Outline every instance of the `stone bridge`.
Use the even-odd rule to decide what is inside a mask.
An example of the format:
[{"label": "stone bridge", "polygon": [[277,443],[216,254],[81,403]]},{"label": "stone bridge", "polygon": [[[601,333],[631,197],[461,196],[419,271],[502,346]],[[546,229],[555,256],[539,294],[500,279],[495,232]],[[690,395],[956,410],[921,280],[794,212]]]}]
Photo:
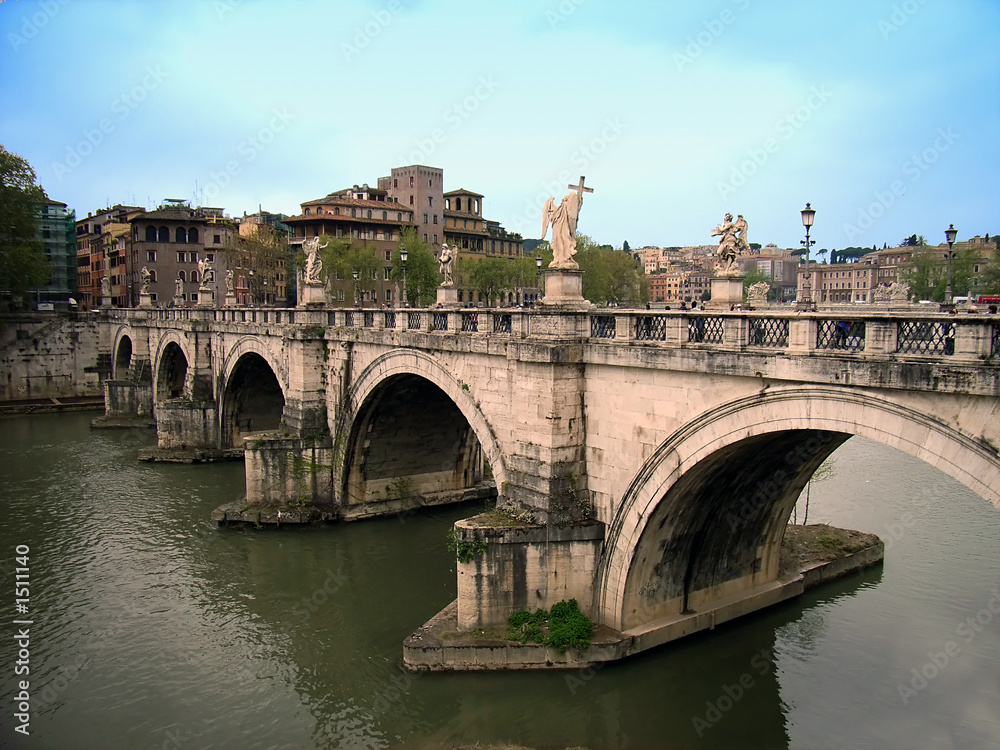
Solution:
[{"label": "stone bridge", "polygon": [[107,311],[102,320],[102,345],[115,374],[106,385],[108,412],[154,412],[162,451],[245,450],[248,502],[265,521],[275,516],[340,519],[396,513],[423,505],[483,495],[485,480],[494,479],[499,509],[456,525],[457,538],[480,556],[458,564],[458,626],[467,630],[502,623],[509,613],[574,597],[595,620],[619,631],[636,631],[755,592],[764,597],[779,578],[779,547],[795,501],[817,467],[850,436],[862,435],[924,460],[1000,507],[1000,320],[995,316],[847,309],[843,312],[564,311],[464,310],[176,309]]}]

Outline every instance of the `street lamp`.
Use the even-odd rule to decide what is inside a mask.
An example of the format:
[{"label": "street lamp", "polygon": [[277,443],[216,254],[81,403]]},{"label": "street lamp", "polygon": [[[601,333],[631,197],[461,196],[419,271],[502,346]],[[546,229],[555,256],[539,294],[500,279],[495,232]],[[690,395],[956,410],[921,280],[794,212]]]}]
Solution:
[{"label": "street lamp", "polygon": [[945,293],[944,305],[952,306],[953,297],[952,292],[952,260],[958,255],[952,251],[952,249],[957,236],[957,231],[951,223],[945,233],[949,249],[945,256],[947,260],[947,283]]},{"label": "street lamp", "polygon": [[408,250],[404,247],[400,247],[400,258],[402,266],[403,285],[402,292],[402,304],[404,308],[408,306],[406,282],[406,266],[408,255]]},{"label": "street lamp", "polygon": [[252,268],[248,273],[249,279],[248,285],[250,296],[250,306],[253,306],[255,302],[255,272]]},{"label": "street lamp", "polygon": [[359,306],[358,293],[358,288],[359,272],[358,268],[353,270],[354,290],[354,303],[355,307]]},{"label": "street lamp", "polygon": [[536,255],[535,261],[536,269],[536,286],[537,292],[535,298],[537,300],[541,292],[540,281],[540,274],[542,267],[543,261],[540,255]]},{"label": "street lamp", "polygon": [[799,302],[800,309],[814,309],[814,304],[811,298],[811,270],[809,264],[809,251],[812,243],[809,234],[814,221],[815,211],[807,201],[806,207],[801,210],[802,223],[806,230],[806,239],[799,242],[805,246],[805,257],[806,275],[802,287],[802,296]]}]

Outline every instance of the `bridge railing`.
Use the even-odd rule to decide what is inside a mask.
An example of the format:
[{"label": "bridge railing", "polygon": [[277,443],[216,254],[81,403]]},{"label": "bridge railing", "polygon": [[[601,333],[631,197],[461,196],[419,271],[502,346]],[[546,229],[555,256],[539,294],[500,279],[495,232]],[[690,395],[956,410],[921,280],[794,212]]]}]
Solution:
[{"label": "bridge railing", "polygon": [[[891,356],[980,359],[995,362],[1000,358],[1000,316],[983,314],[948,314],[905,310],[897,311],[854,309],[841,311],[797,312],[789,309],[749,311],[668,311],[601,309],[588,312],[567,311],[560,316],[549,310],[407,308],[395,310],[354,308],[317,310],[295,308],[142,308],[101,310],[108,319],[124,321],[128,319],[185,323],[201,321],[247,325],[294,325],[403,331],[454,336],[494,336],[518,338],[581,336],[596,343],[675,348],[768,351],[821,355],[886,357]],[[572,325],[553,328],[552,319],[560,317],[570,320]]]},{"label": "bridge railing", "polygon": [[912,356],[937,358],[964,357],[984,360],[1000,355],[1000,319],[995,315],[956,315],[902,311],[852,310],[843,312],[747,311],[621,311],[603,310],[590,313],[587,331],[594,342],[640,344],[650,346],[761,350],[857,356]]}]

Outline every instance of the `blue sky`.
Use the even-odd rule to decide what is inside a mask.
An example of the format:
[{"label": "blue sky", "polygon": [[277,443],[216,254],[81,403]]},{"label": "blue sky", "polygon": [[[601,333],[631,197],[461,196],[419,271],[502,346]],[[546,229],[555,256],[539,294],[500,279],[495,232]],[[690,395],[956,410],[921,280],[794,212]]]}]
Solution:
[{"label": "blue sky", "polygon": [[113,203],[154,204],[169,196],[225,208],[233,216],[258,209],[298,214],[300,203],[356,183],[374,184],[394,166],[421,163],[444,168],[446,189],[468,188],[485,194],[484,214],[527,237],[538,237],[544,197],[562,197],[582,173],[596,192],[586,197],[578,230],[614,246],[715,244],[709,233],[727,211],[747,217],[751,241],[794,247],[803,236],[799,211],[808,200],[817,211],[812,235],[819,249],[898,242],[913,232],[943,242],[943,230],[953,222],[961,238],[1000,231],[1000,4],[994,0],[876,0],[804,3],[799,0],[642,1],[616,4],[605,0],[477,0],[195,1],[6,0],[0,3],[0,144],[30,160],[49,195],[74,207],[79,215]]}]

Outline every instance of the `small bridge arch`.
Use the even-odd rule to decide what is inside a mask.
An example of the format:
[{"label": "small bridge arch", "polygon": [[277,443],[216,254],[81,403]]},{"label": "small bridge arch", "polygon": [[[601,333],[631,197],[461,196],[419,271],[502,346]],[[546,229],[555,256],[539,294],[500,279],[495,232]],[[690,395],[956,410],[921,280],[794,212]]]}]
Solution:
[{"label": "small bridge arch", "polygon": [[123,380],[127,377],[135,351],[134,334],[128,327],[122,326],[116,334],[113,350],[113,379],[118,380]]},{"label": "small bridge arch", "polygon": [[154,398],[156,402],[184,397],[189,388],[191,366],[194,361],[194,355],[187,340],[177,331],[168,331],[157,344],[156,355],[152,368],[153,376]]},{"label": "small bridge arch", "polygon": [[689,611],[776,580],[783,531],[799,494],[820,464],[852,435],[864,436],[926,461],[1000,508],[1000,465],[996,451],[938,419],[869,393],[819,385],[776,389],[725,403],[689,422],[660,445],[631,482],[614,514],[596,582],[599,614],[603,623],[623,630]]},{"label": "small bridge arch", "polygon": [[243,337],[233,346],[223,364],[218,386],[221,425],[220,438],[223,447],[241,446],[242,436],[251,432],[276,430],[282,425],[288,384],[282,381],[281,370],[274,361],[273,354],[265,344],[256,337]]},{"label": "small bridge arch", "polygon": [[[396,349],[379,356],[366,367],[350,388],[335,434],[344,435],[343,459],[337,469],[344,498],[349,502],[368,502],[372,491],[385,492],[393,477],[413,478],[420,483],[412,488],[415,494],[461,489],[474,485],[478,479],[479,451],[490,467],[499,489],[506,480],[506,471],[500,447],[492,428],[467,386],[463,386],[441,363],[425,353],[410,349]],[[378,435],[376,442],[367,438],[368,434]],[[390,427],[388,421],[404,420]],[[406,409],[395,408],[404,403],[409,404]]]}]

